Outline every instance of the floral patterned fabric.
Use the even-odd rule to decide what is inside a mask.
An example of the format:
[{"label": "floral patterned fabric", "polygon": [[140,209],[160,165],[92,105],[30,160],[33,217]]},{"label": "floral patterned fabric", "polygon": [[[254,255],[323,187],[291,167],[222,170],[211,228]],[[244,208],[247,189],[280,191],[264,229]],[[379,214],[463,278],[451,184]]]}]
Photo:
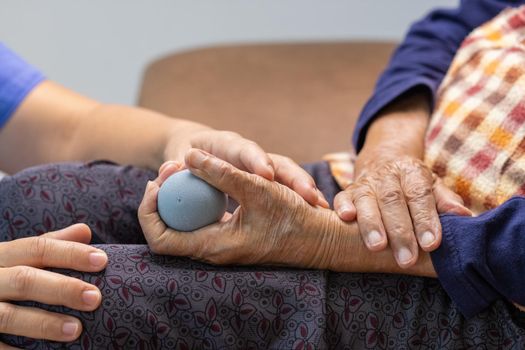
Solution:
[{"label": "floral patterned fabric", "polygon": [[[520,327],[515,309],[500,300],[488,310],[469,320],[464,320],[437,280],[397,275],[337,273],[326,271],[289,269],[265,267],[218,267],[196,262],[186,258],[152,255],[146,245],[136,217],[136,212],[147,180],[156,176],[153,172],[131,167],[123,167],[103,162],[86,164],[68,164],[48,165],[29,169],[0,181],[0,238],[5,241],[61,228],[76,222],[85,222],[93,229],[95,243],[108,253],[110,263],[105,271],[98,273],[82,273],[63,270],[59,271],[97,285],[102,290],[103,300],[100,308],[90,313],[74,311],[67,308],[27,302],[19,304],[36,306],[77,316],[83,321],[84,332],[76,342],[69,344],[49,342],[1,334],[0,340],[11,345],[29,349],[65,348],[72,349],[388,349],[460,349],[475,348],[522,349],[525,345],[525,330]],[[339,190],[325,162],[304,166],[312,174],[330,202]]]}]

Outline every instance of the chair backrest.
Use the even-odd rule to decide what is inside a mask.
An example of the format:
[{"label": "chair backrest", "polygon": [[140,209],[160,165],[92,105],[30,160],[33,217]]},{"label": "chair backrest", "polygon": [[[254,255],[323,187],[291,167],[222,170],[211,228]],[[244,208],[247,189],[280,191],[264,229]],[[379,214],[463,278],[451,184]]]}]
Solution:
[{"label": "chair backrest", "polygon": [[338,43],[270,44],[214,47],[173,54],[152,63],[145,72],[138,105],[173,116],[198,121],[218,129],[235,131],[259,143],[266,151],[287,155],[299,162],[317,161],[325,153],[348,149],[355,120],[371,92],[377,78],[395,47],[394,43],[346,42]]}]

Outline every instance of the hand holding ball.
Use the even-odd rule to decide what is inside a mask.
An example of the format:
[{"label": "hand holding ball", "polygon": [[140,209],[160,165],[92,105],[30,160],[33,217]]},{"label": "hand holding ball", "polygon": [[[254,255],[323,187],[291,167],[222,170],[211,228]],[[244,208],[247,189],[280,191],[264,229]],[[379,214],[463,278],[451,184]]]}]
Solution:
[{"label": "hand holding ball", "polygon": [[192,174],[189,170],[184,170],[171,175],[161,186],[158,195],[158,211],[161,218],[170,228],[179,231],[193,231],[218,221],[226,213],[227,197],[225,194],[201,179]]}]

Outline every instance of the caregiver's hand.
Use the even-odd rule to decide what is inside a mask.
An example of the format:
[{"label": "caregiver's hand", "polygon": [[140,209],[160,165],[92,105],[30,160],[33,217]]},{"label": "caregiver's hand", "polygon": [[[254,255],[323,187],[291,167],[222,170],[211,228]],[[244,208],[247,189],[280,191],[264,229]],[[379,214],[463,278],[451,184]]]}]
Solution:
[{"label": "caregiver's hand", "polygon": [[370,126],[365,143],[356,161],[355,182],[335,197],[334,206],[339,216],[346,221],[357,219],[360,232],[367,247],[373,251],[383,250],[389,244],[400,267],[404,268],[414,265],[418,258],[418,244],[425,252],[435,250],[441,242],[441,228],[438,213],[451,212],[462,215],[471,215],[470,211],[464,207],[461,198],[438,181],[422,161],[424,150],[424,138],[429,119],[428,100],[424,94],[414,94],[392,105]]},{"label": "caregiver's hand", "polygon": [[[45,234],[38,237],[24,238],[0,243],[0,333],[16,335],[32,338],[66,342],[75,340],[82,332],[82,323],[74,317],[45,311],[37,308],[19,306],[9,303],[13,301],[33,301],[53,305],[61,305],[81,311],[94,311],[101,303],[101,294],[97,287],[77,279],[44,270],[42,268],[64,268],[88,272],[95,272],[103,270],[107,263],[107,257],[104,252],[88,245],[92,234],[85,224],[77,224],[58,231]],[[0,348],[9,348],[4,344],[0,343]]]},{"label": "caregiver's hand", "polygon": [[340,221],[333,212],[327,209],[312,206],[305,201],[295,192],[278,183],[241,170],[201,150],[191,149],[185,157],[186,165],[194,174],[237,200],[240,205],[233,214],[227,214],[220,223],[213,224],[193,232],[177,232],[167,227],[157,213],[157,195],[162,182],[170,175],[179,170],[180,166],[169,164],[162,168],[158,178],[148,183],[143,200],[138,210],[138,216],[149,246],[154,253],[181,256],[186,256],[216,264],[272,264],[322,268],[328,267],[333,256],[331,250],[337,242],[328,232],[336,233],[326,223],[333,222],[342,227],[351,225]]},{"label": "caregiver's hand", "polygon": [[290,188],[296,192],[312,205],[329,206],[322,193],[318,190],[312,177],[291,159],[277,154],[268,154],[256,143],[244,138],[235,132],[216,130],[193,124],[188,124],[188,130],[181,129],[180,125],[174,138],[167,143],[165,154],[165,159],[183,162],[186,152],[192,148],[201,149],[233,165],[239,169],[261,176],[269,180],[274,180]]}]

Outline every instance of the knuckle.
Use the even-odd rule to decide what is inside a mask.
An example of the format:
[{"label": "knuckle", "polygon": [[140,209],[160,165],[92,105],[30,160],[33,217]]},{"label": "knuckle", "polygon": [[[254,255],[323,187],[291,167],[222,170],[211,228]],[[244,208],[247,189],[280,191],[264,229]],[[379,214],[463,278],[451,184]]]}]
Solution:
[{"label": "knuckle", "polygon": [[224,138],[230,140],[238,138],[242,138],[241,135],[235,132],[231,131],[221,131],[222,134]]},{"label": "knuckle", "polygon": [[413,220],[416,224],[427,223],[431,221],[432,219],[432,214],[429,212],[425,210],[420,210],[412,214],[412,215]]},{"label": "knuckle", "polygon": [[242,150],[245,151],[249,148],[256,148],[254,149],[259,150],[260,147],[259,146],[256,142],[252,141],[253,140],[244,139],[245,144],[245,148]]},{"label": "knuckle", "polygon": [[291,166],[295,164],[295,163],[290,157],[284,156],[280,156],[280,160],[288,166]]},{"label": "knuckle", "polygon": [[43,265],[45,259],[47,255],[49,247],[49,239],[44,237],[34,237],[29,245],[29,254],[35,261],[39,265]]},{"label": "knuckle", "polygon": [[416,201],[424,199],[429,197],[432,193],[432,191],[431,186],[425,183],[415,183],[408,186],[407,187],[405,191],[405,195],[409,201]]},{"label": "knuckle", "polygon": [[375,193],[369,185],[368,183],[362,183],[360,184],[356,184],[352,185],[349,192],[348,193],[349,197],[353,199],[356,203],[355,202],[356,206],[358,202],[363,199],[369,198],[373,198],[375,197]]},{"label": "knuckle", "polygon": [[55,338],[59,338],[61,336],[58,334],[56,334],[56,329],[55,322],[54,318],[46,317],[45,317],[40,320],[38,328],[41,336],[51,337]]},{"label": "knuckle", "polygon": [[25,266],[18,266],[12,268],[12,274],[10,275],[9,282],[10,288],[15,292],[18,297],[24,298],[28,293],[32,287],[34,281],[35,275],[35,271],[29,267]]},{"label": "knuckle", "polygon": [[399,204],[399,203],[404,201],[404,195],[401,189],[397,187],[390,187],[383,190],[379,199],[383,204],[384,205],[394,205]]},{"label": "knuckle", "polygon": [[218,181],[223,182],[232,180],[230,178],[232,174],[232,169],[229,165],[224,162],[220,162],[218,165],[217,169],[217,173]]},{"label": "knuckle", "polygon": [[0,302],[0,332],[5,332],[8,328],[11,323],[12,323],[14,315],[14,307],[8,303],[2,302]]},{"label": "knuckle", "polygon": [[357,221],[363,223],[370,224],[377,223],[380,221],[379,218],[374,215],[374,214],[367,211],[359,211],[359,208],[357,208]]},{"label": "knuckle", "polygon": [[388,231],[389,239],[391,239],[396,242],[400,244],[405,244],[411,242],[414,238],[414,234],[411,228],[409,228],[404,225],[400,224],[395,224],[391,227],[389,227]]},{"label": "knuckle", "polygon": [[64,277],[60,284],[60,288],[58,288],[57,295],[59,300],[63,303],[65,302],[67,305],[78,306],[80,300],[79,295],[83,286],[83,282],[79,280],[74,278]]}]

